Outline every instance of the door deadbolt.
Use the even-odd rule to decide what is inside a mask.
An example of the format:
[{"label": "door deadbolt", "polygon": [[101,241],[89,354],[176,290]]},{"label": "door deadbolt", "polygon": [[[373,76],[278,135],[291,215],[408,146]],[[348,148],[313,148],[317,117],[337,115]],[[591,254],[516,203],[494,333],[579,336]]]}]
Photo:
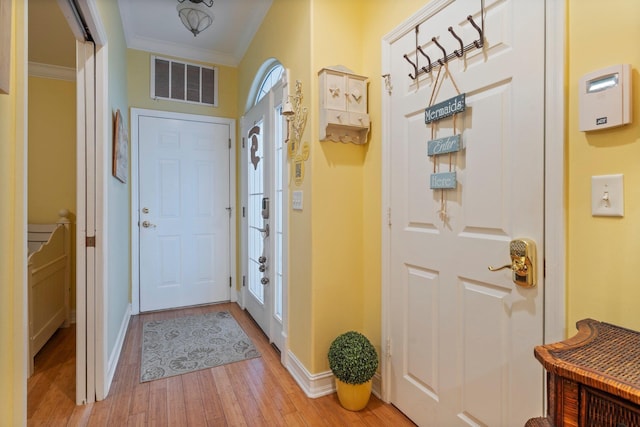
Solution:
[{"label": "door deadbolt", "polygon": [[534,240],[523,238],[510,241],[510,253],[511,263],[498,267],[488,266],[489,271],[498,271],[508,268],[512,270],[512,280],[516,285],[527,288],[535,287],[537,283],[536,276],[536,248]]}]

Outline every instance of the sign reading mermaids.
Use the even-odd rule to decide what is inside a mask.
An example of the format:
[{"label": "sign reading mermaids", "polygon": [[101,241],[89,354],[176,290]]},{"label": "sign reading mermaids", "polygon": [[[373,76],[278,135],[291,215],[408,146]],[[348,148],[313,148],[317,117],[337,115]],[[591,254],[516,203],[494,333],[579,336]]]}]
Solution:
[{"label": "sign reading mermaids", "polygon": [[426,108],[425,111],[425,124],[428,124],[464,111],[466,107],[465,100],[465,94],[463,93],[447,100]]}]

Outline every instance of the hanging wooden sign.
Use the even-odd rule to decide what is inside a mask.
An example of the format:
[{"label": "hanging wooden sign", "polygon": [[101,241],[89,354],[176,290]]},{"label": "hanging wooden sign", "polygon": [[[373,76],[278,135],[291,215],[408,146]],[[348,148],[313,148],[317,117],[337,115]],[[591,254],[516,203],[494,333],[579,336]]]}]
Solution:
[{"label": "hanging wooden sign", "polygon": [[430,179],[430,189],[454,189],[457,187],[456,172],[443,172],[441,173],[437,173],[431,174]]},{"label": "hanging wooden sign", "polygon": [[460,151],[461,147],[460,140],[460,135],[454,135],[429,141],[428,142],[428,156],[432,156],[456,152]]},{"label": "hanging wooden sign", "polygon": [[428,124],[464,111],[466,107],[465,100],[466,93],[463,93],[447,100],[429,107],[425,108],[425,124]]}]

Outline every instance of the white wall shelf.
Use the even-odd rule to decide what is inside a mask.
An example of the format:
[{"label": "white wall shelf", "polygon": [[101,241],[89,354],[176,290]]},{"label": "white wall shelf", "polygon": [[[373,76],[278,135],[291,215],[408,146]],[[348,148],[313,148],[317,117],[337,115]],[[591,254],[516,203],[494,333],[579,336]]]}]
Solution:
[{"label": "white wall shelf", "polygon": [[341,66],[322,68],[318,73],[319,77],[320,120],[319,133],[319,141],[330,141],[348,143],[363,144],[367,143],[370,123],[367,107],[367,78],[355,74],[345,67]]}]

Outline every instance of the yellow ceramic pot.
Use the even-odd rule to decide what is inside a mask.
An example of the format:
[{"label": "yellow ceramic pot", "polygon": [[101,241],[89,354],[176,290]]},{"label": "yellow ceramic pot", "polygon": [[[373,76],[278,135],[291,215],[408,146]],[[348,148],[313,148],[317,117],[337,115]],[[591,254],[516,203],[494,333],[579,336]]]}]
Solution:
[{"label": "yellow ceramic pot", "polygon": [[352,411],[358,411],[363,409],[366,407],[370,397],[372,386],[372,380],[362,384],[348,384],[343,382],[336,378],[336,387],[339,400],[342,406],[346,409]]}]

